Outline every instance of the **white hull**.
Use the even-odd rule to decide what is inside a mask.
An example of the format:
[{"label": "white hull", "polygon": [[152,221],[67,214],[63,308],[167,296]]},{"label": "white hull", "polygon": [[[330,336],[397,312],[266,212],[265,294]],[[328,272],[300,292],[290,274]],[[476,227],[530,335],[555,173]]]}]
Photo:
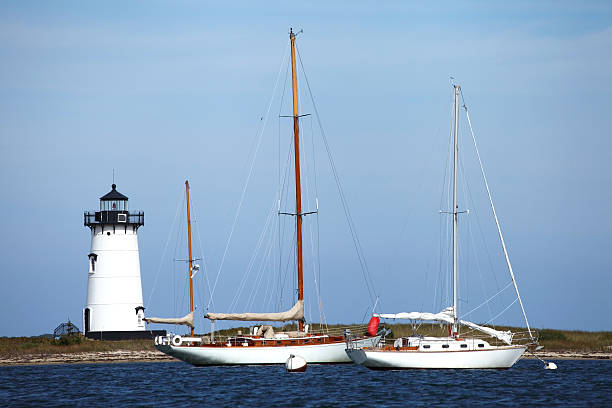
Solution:
[{"label": "white hull", "polygon": [[[308,364],[339,363],[348,363],[352,362],[345,352],[346,344],[343,340],[335,343],[310,345],[290,346],[278,346],[242,347],[238,346],[228,347],[156,345],[157,349],[169,355],[186,362],[197,366],[218,365],[252,365],[285,364],[290,355],[301,356]],[[376,345],[381,337],[377,336],[363,339],[355,340],[355,344],[360,347],[371,347]]]},{"label": "white hull", "polygon": [[526,346],[501,346],[480,350],[432,351],[411,350],[387,351],[374,349],[352,348],[345,351],[353,362],[372,369],[503,369],[511,367],[522,355],[526,351]]}]

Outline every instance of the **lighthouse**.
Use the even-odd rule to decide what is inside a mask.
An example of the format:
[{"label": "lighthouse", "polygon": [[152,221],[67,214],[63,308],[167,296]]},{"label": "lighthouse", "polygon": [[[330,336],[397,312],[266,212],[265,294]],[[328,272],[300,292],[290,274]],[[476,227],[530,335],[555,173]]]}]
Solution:
[{"label": "lighthouse", "polygon": [[112,190],[100,198],[99,211],[84,213],[84,225],[90,228],[91,236],[91,247],[88,257],[88,279],[86,305],[83,314],[83,325],[86,338],[112,340],[142,338],[148,338],[159,334],[145,330],[138,242],[138,229],[144,225],[144,211],[129,211],[128,198],[116,190],[116,185],[112,183]]}]

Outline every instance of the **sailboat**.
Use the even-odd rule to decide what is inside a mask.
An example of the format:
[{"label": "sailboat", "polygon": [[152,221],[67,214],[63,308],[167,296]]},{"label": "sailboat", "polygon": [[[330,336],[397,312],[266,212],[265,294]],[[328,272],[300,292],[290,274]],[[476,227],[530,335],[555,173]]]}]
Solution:
[{"label": "sailboat", "polygon": [[[293,138],[295,166],[296,202],[295,214],[296,222],[296,238],[298,299],[292,308],[284,312],[270,313],[207,313],[204,317],[210,320],[212,329],[210,336],[194,337],[193,324],[193,282],[191,244],[189,237],[190,298],[191,304],[191,313],[180,319],[166,319],[148,318],[149,322],[180,324],[191,326],[191,336],[172,334],[155,337],[155,345],[157,349],[167,354],[196,366],[285,364],[290,356],[299,356],[309,363],[350,363],[351,361],[345,352],[345,339],[343,335],[335,335],[309,330],[309,325],[305,324],[304,311],[303,261],[302,240],[302,217],[308,213],[303,213],[301,202],[299,121],[296,66],[295,35],[290,29],[293,109]],[[297,321],[297,331],[275,332],[274,326],[261,324],[251,327],[249,335],[239,335],[226,338],[215,338],[214,322],[219,320],[264,322],[282,322]],[[377,345],[381,337],[377,331],[378,325],[369,325],[366,333],[353,339],[354,345],[361,347]]]},{"label": "sailboat", "polygon": [[[505,245],[484,172],[482,172],[502,247],[510,274],[527,327],[528,333],[515,333],[500,330],[459,319],[458,302],[458,267],[457,263],[458,217],[459,213],[457,201],[458,143],[458,126],[460,86],[453,84],[454,92],[453,195],[452,263],[453,303],[438,313],[414,312],[407,312],[391,314],[375,314],[374,316],[385,319],[402,319],[421,322],[426,321],[449,325],[449,335],[444,337],[424,336],[413,335],[396,339],[393,346],[381,344],[375,347],[361,347],[347,335],[347,353],[353,362],[372,369],[505,369],[512,366],[529,347],[536,347],[537,341],[528,322]],[[488,341],[480,337],[465,337],[460,333],[463,328],[470,332],[478,331],[494,340]]]}]

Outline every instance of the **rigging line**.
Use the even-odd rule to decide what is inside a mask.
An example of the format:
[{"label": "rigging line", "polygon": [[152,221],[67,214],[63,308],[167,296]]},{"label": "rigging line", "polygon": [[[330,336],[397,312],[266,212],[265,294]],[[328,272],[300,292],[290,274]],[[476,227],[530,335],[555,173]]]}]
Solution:
[{"label": "rigging line", "polygon": [[[176,261],[179,244],[183,242],[182,240],[184,230],[183,227],[183,223],[179,223],[177,231],[177,235],[175,241],[175,248],[173,254],[173,260],[172,264],[173,266],[173,273],[172,278],[173,286],[174,294],[173,292],[174,305],[173,314],[176,315],[179,303],[178,301],[178,297],[176,294]],[[185,214],[186,192],[183,192],[183,198],[181,207],[180,218],[185,220]],[[180,303],[182,305],[182,299]],[[184,295],[183,298],[184,301]]]},{"label": "rigging line", "polygon": [[[263,301],[262,303],[266,310],[269,310],[272,299],[273,291],[273,286],[274,276],[269,276],[272,274],[266,274],[267,278],[265,287],[265,291],[262,297]],[[274,237],[271,237],[270,242],[269,250],[265,260],[265,264],[263,267],[270,270],[273,270],[272,265],[274,256],[273,252],[274,248]]]},{"label": "rigging line", "polygon": [[[268,268],[268,264],[274,243],[274,235],[272,226],[274,218],[271,213],[268,234],[269,232],[269,237],[263,248],[262,256],[259,265],[258,270],[253,288],[247,302],[247,309],[251,311],[265,277],[269,276],[265,272]],[[267,289],[265,294],[259,298],[264,300],[264,304],[267,293]],[[268,288],[267,284],[266,288]]]},{"label": "rigging line", "polygon": [[[277,123],[278,121],[278,210],[280,213],[280,205],[282,198],[283,188],[281,184],[281,115],[284,103],[285,95],[287,87],[290,64],[287,64],[285,79],[283,83],[283,88],[281,95]],[[283,223],[280,216],[277,216],[278,234],[278,281],[277,288],[280,288],[282,268],[282,243],[281,232]],[[288,161],[290,158],[288,153],[288,155]],[[287,167],[288,163],[284,166]]]},{"label": "rigging line", "polygon": [[[203,247],[202,242],[199,225],[196,218],[195,222],[198,228],[196,228],[201,257],[201,261],[203,265],[203,270],[204,278],[206,282],[208,288],[209,296],[212,299],[212,292],[208,275],[208,268],[206,260],[207,258],[205,255]],[[191,205],[194,214],[199,214],[196,209],[194,203],[193,196],[190,196],[191,200]],[[203,306],[204,300],[200,291],[200,301]],[[211,303],[214,310],[214,299]],[[190,185],[190,191],[193,191],[193,189]]]},{"label": "rigging line", "polygon": [[[450,179],[446,179],[450,172],[450,159],[453,142],[453,109],[451,109],[449,116],[450,121],[446,160],[444,161],[443,174],[443,182],[440,197],[439,248],[439,269],[435,287],[433,309],[444,309],[449,302],[448,290],[450,277],[445,272],[448,268],[448,261],[449,257],[445,256],[449,253],[450,240],[448,240],[449,232],[449,220],[444,215],[442,208],[451,208],[450,199]],[[438,286],[440,290],[440,297],[438,307],[436,308],[435,302],[437,297]],[[445,198],[447,202],[444,204]]]},{"label": "rigging line", "polygon": [[348,204],[344,195],[339,178],[339,177],[325,134],[309,83],[301,58],[301,55],[298,48],[298,55],[299,59],[310,96],[317,119],[321,133],[336,183],[347,220],[357,254],[360,262],[363,275],[371,302],[374,303],[375,299],[378,298],[374,289],[372,280],[368,270],[367,265],[359,239],[356,234],[355,227],[348,209]]},{"label": "rigging line", "polygon": [[[479,230],[480,235],[487,257],[489,264],[490,269],[496,286],[496,290],[499,290],[499,284],[496,276],[493,272],[494,268],[490,252],[488,248],[487,242],[485,238],[484,233],[478,212],[479,211],[474,211],[477,225]],[[472,206],[472,208],[476,209],[476,206],[468,180],[464,175],[463,179],[468,192],[469,202]],[[466,174],[463,167],[463,161],[460,161],[460,163],[463,174]],[[471,229],[470,232],[471,235]]]},{"label": "rigging line", "polygon": [[163,263],[169,244],[173,229],[174,229],[180,208],[181,202],[179,201],[176,209],[174,218],[170,228],[164,248],[161,255],[159,265],[155,276],[154,283],[148,298],[147,305],[151,305],[151,300],[155,290]]},{"label": "rigging line", "polygon": [[[304,181],[306,196],[306,208],[312,209],[310,198],[310,185],[308,176],[311,171],[316,175],[316,169],[311,169],[309,165],[309,160],[307,159],[306,138],[306,134],[301,138],[302,150],[304,157]],[[310,248],[312,259],[312,268],[314,280],[315,292],[317,294],[319,315],[321,321],[321,299],[317,279],[317,272],[315,258],[315,248],[312,223],[308,222],[308,226],[310,239]],[[313,133],[311,130],[310,138],[312,147],[313,165],[314,167],[314,156],[315,156],[313,139],[314,139]],[[311,313],[310,302],[309,304],[309,313]],[[315,188],[315,198],[316,196],[316,186]],[[316,184],[316,176],[315,177],[315,186]],[[312,126],[312,118],[310,121]],[[317,206],[317,212],[318,210],[318,204]]]},{"label": "rigging line", "polygon": [[496,316],[484,323],[485,325],[488,324],[493,321],[499,317],[504,313],[519,300],[519,298],[515,298],[513,302],[509,304],[506,308],[496,315]]},{"label": "rigging line", "polygon": [[[264,280],[265,273],[264,272],[268,263],[269,256],[274,243],[274,239],[270,239],[265,246],[262,258],[259,264],[258,271],[256,275],[255,282],[248,297],[246,307],[246,311],[253,310],[255,299],[257,299],[262,284]],[[263,295],[258,298],[265,300]]]},{"label": "rigging line", "polygon": [[[484,305],[487,304],[493,299],[498,296],[509,287],[513,284],[510,281],[506,286],[493,295],[476,307],[461,316],[461,319],[463,319],[470,315],[472,313],[477,310]],[[490,318],[489,322],[490,321],[494,319],[495,318]]]},{"label": "rigging line", "polygon": [[490,204],[496,224],[501,244],[516,293],[527,327],[530,336],[533,340],[533,337],[520,294],[518,288],[509,257],[503,237],[499,221],[497,217],[491,194],[486,177],[473,130],[471,123],[467,106],[463,97],[463,91],[461,93],[463,104],[473,141],[478,160],[488,196]]},{"label": "rigging line", "polygon": [[[484,248],[487,255],[488,263],[489,261],[489,266],[492,272],[494,271],[494,268],[490,252],[488,249],[481,222],[477,212],[475,210],[476,214],[476,219],[477,225],[479,229],[480,237],[483,243]],[[470,190],[469,185],[466,179],[466,184],[468,188],[469,196],[473,208],[476,208],[474,199],[471,193],[471,188]],[[493,272],[492,275],[496,285],[496,289],[499,290],[499,284],[496,276]]]},{"label": "rigging line", "polygon": [[[283,177],[279,186],[279,205],[278,210],[280,213],[280,203],[288,201],[289,187],[288,189],[289,171],[291,167],[291,159],[293,156],[294,149],[290,148],[293,146],[293,138],[289,138],[289,147],[287,150],[287,157],[284,169]],[[278,271],[279,277],[278,286],[279,296],[282,305],[282,289],[284,286],[284,282],[282,278],[283,274],[283,265],[282,256],[284,248],[281,243],[284,242],[287,223],[284,221],[285,217],[281,217],[278,213],[279,227],[279,267]]]},{"label": "rigging line", "polygon": [[314,140],[313,122],[312,117],[309,118],[310,126],[310,137],[312,153],[312,158],[313,164],[312,169],[314,186],[315,202],[316,207],[315,211],[315,215],[317,222],[316,226],[317,230],[317,241],[314,240],[313,231],[313,223],[309,224],[311,240],[311,249],[314,285],[318,305],[319,317],[319,322],[323,321],[322,312],[323,306],[320,291],[320,245],[319,240],[320,238],[319,229],[318,199],[317,170],[316,161],[316,154]]},{"label": "rigging line", "polygon": [[[288,278],[290,267],[291,264],[297,263],[295,251],[296,253],[297,238],[295,233],[292,238],[291,244],[290,246],[291,250],[291,254],[287,256],[287,260],[284,268],[284,272],[281,281],[281,286],[279,292],[279,307],[282,308],[283,295],[283,291]],[[295,281],[295,274],[291,274],[294,279]],[[292,301],[295,299],[292,297]]]},{"label": "rigging line", "polygon": [[324,321],[327,327],[327,322],[323,306],[320,287],[321,283],[321,271],[320,248],[320,234],[318,196],[317,170],[316,161],[316,153],[314,139],[313,122],[312,117],[310,117],[311,133],[311,140],[313,155],[313,165],[314,169],[313,174],[315,189],[316,211],[316,231],[317,235],[316,244],[316,272],[315,276],[319,310],[320,322]]},{"label": "rigging line", "polygon": [[[318,210],[316,215],[317,229],[317,259],[318,267],[319,281],[319,285],[321,284],[320,275],[321,268],[320,259],[320,232],[319,215]],[[318,299],[320,312],[322,316],[323,321],[320,321],[320,325],[324,320],[325,326],[329,331],[325,310],[323,308],[323,306],[320,291],[319,289],[318,295]]]},{"label": "rigging line", "polygon": [[[476,247],[472,229],[471,224],[468,224],[470,228],[468,228],[473,250],[474,251],[474,255],[476,267],[478,271],[480,279],[482,294],[484,298],[486,292],[485,290],[484,283],[484,279],[481,266],[480,267],[480,263],[476,254]],[[490,306],[488,302],[487,304],[487,308],[489,313],[489,319],[492,315],[492,311]],[[499,291],[499,287],[497,284],[497,288]]]},{"label": "rigging line", "polygon": [[[271,210],[268,215],[261,231],[255,248],[251,256],[246,270],[241,279],[238,290],[236,292],[230,305],[230,312],[234,312],[234,309],[238,306],[238,302],[249,276],[253,269],[256,259],[258,253],[260,249],[272,218],[272,210]],[[275,207],[275,199],[272,204],[272,209]]]},{"label": "rigging line", "polygon": [[[481,268],[476,253],[476,247],[472,229],[472,223],[468,221],[467,227],[473,248],[475,261],[479,274],[482,293],[484,298],[486,292],[484,286],[484,281]],[[485,251],[488,257],[489,263],[496,287],[496,290],[499,290],[499,286],[493,267],[490,255],[482,229],[479,216],[478,211],[473,211],[475,214],[476,222],[480,232]],[[465,172],[462,159],[460,162],[464,185],[464,193],[468,198],[468,203],[471,203],[472,208],[476,209],[475,203],[467,177],[465,177],[466,172]],[[493,315],[489,304],[487,302],[487,308],[489,312],[489,318]],[[468,194],[465,194],[466,190]]]},{"label": "rigging line", "polygon": [[[213,296],[216,289],[219,277],[222,270],[231,241],[237,222],[252,174],[257,155],[263,136],[264,130],[266,126],[274,97],[279,82],[280,74],[284,65],[287,54],[287,50],[286,48],[279,70],[267,110],[262,124],[259,131],[259,136],[255,151],[250,166],[249,172],[240,198],[238,206],[224,251],[219,269],[217,273],[213,287],[212,294]],[[211,299],[208,304],[207,309],[211,306]]]}]

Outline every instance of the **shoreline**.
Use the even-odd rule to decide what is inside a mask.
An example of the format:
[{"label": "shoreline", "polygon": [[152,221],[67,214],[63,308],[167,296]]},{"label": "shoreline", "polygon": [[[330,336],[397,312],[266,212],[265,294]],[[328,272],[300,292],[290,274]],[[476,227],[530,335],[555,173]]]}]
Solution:
[{"label": "shoreline", "polygon": [[[17,356],[13,357],[7,356],[0,357],[0,367],[5,366],[55,365],[72,364],[102,364],[125,363],[147,363],[181,361],[156,350],[143,350],[139,351],[125,350],[116,350],[114,351],[84,352],[78,353],[37,354]],[[612,360],[612,352],[561,351],[538,351],[535,355],[529,354],[522,355],[521,359],[565,360]]]},{"label": "shoreline", "polygon": [[119,363],[142,362],[157,362],[180,361],[176,359],[156,350],[143,350],[139,351],[127,350],[116,350],[112,351],[83,352],[71,353],[36,354],[17,356],[4,356],[0,357],[0,366],[50,365],[59,364],[96,364]]}]

